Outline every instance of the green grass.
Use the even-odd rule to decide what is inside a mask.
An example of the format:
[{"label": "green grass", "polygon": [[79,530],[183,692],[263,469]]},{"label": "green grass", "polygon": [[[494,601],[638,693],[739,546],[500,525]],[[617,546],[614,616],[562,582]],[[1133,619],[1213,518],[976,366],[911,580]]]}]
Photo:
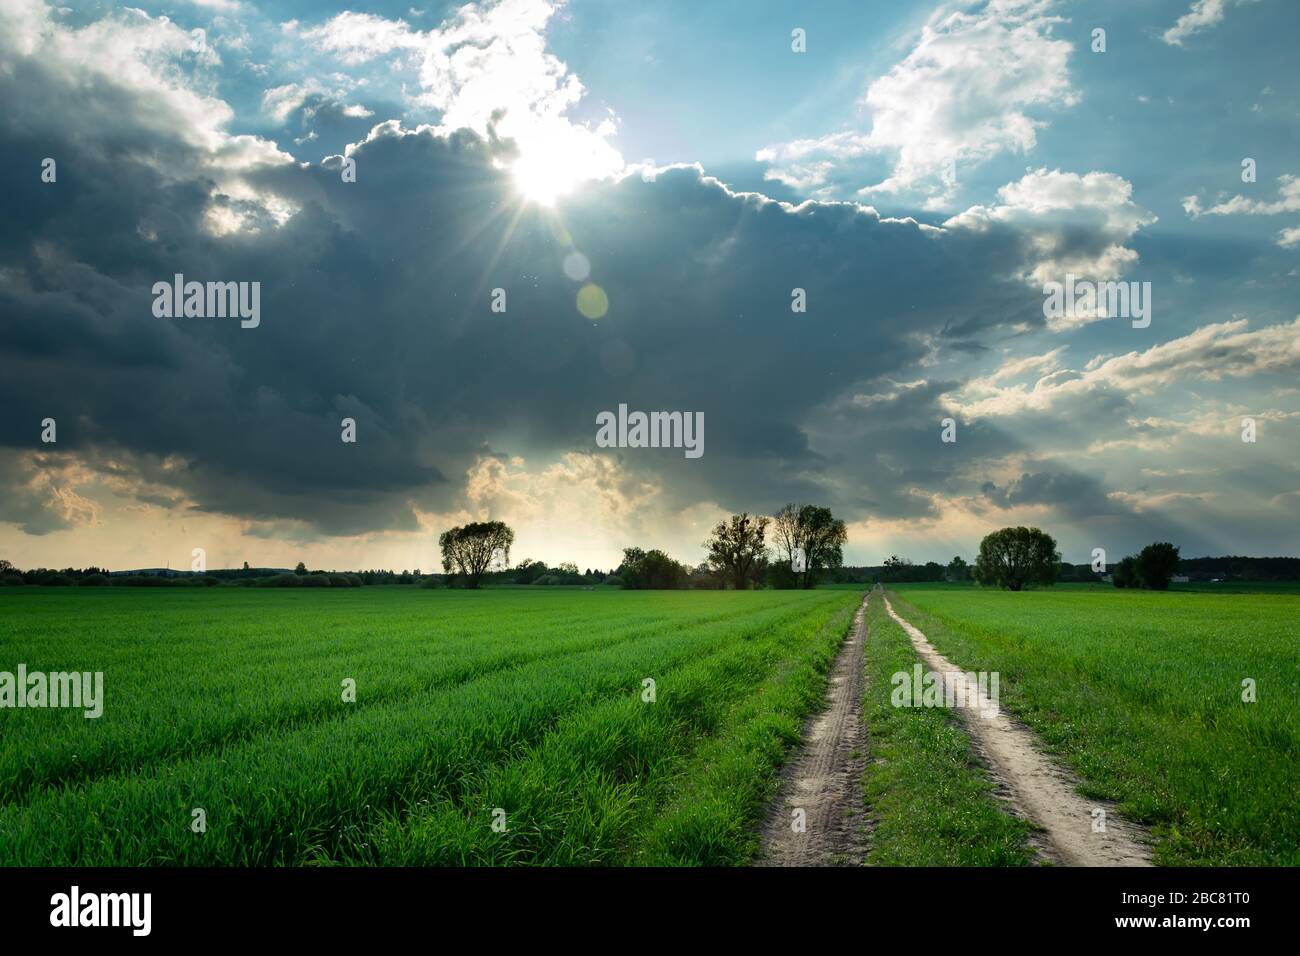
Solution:
[{"label": "green grass", "polygon": [[1231,582],[1198,582],[1172,583],[1169,590],[1225,594],[1288,594],[1300,596],[1300,582],[1294,581],[1264,582],[1233,581]]},{"label": "green grass", "polygon": [[804,716],[824,705],[827,673],[832,666],[861,597],[858,592],[822,629],[832,639],[820,641],[810,656],[785,660],[752,692],[736,702],[719,725],[718,732],[681,765],[675,797],[651,825],[634,861],[646,865],[738,865],[749,861],[758,849],[758,837],[752,822],[760,819],[777,790],[777,769],[800,739]]},{"label": "green grass", "polygon": [[[744,864],[756,851],[757,828],[804,720],[822,701],[827,673],[861,595],[857,588],[751,592],[646,592],[531,588],[469,592],[391,587],[331,590],[10,588],[0,592],[0,670],[105,672],[105,713],[95,721],[68,710],[0,710],[0,864],[148,865],[517,864],[625,865]],[[1001,672],[1002,705],[1026,720],[1084,781],[1087,795],[1117,800],[1129,816],[1153,825],[1158,862],[1178,864],[1300,864],[1297,594],[1159,593],[1077,588],[1012,593],[961,587],[898,585],[896,606],[962,668]],[[959,723],[945,710],[890,707],[891,676],[917,660],[906,637],[875,600],[869,615],[866,802],[873,829],[868,862],[880,865],[1018,865],[1032,862],[1024,824],[1002,811]],[[1254,677],[1260,702],[1242,704],[1240,682]],[[196,806],[207,810],[208,832],[188,828]],[[356,680],[357,702],[340,700],[343,679]],[[645,677],[656,680],[656,702],[640,700]],[[496,809],[505,810],[506,832],[491,828]]]},{"label": "green grass", "polygon": [[[824,689],[825,674],[860,596],[852,591],[769,592],[455,591],[356,589],[335,592],[162,589],[17,589],[0,593],[0,669],[104,671],[105,716],[88,721],[76,710],[0,711],[0,863],[35,865],[427,863],[741,863],[747,859],[780,763]],[[207,810],[207,833],[190,832],[191,809]],[[340,700],[342,679],[357,681],[357,703]],[[640,700],[645,677],[657,681],[655,703]],[[496,807],[506,812],[506,832],[491,829]]]},{"label": "green grass", "polygon": [[[1001,672],[1001,705],[1026,721],[1084,782],[1084,795],[1119,801],[1121,812],[1154,828],[1156,862],[1171,865],[1300,865],[1300,656],[1297,652],[1300,596],[1284,594],[1217,594],[1104,590],[960,591],[895,585],[897,611],[921,629],[948,659],[963,669]],[[1255,679],[1259,702],[1242,702],[1242,680]]]},{"label": "green grass", "polygon": [[892,676],[899,672],[910,673],[918,658],[906,634],[887,613],[880,595],[874,595],[868,609],[867,684],[864,712],[869,734],[869,762],[862,785],[872,827],[868,864],[875,865],[934,866],[1021,866],[1034,864],[1035,854],[1025,841],[1031,826],[1008,814],[995,797],[993,783],[973,758],[969,739],[956,716],[947,708],[897,708],[891,705]]}]

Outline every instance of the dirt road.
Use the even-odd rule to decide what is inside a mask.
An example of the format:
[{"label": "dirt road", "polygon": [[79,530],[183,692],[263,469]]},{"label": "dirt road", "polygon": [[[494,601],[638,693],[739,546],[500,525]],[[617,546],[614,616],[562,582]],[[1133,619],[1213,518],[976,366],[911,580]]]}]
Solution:
[{"label": "dirt road", "polygon": [[[1151,866],[1150,850],[1138,828],[1122,820],[1109,805],[1085,799],[1076,789],[1079,781],[1040,750],[1036,736],[1030,729],[1011,719],[1004,711],[992,717],[982,716],[970,707],[957,709],[981,756],[990,767],[1001,792],[1019,814],[1045,829],[1039,848],[1053,863],[1075,866]],[[965,682],[970,701],[979,693],[975,683],[967,678],[932,646],[924,634],[894,611],[887,598],[883,598],[889,615],[907,632],[927,669]],[[1096,810],[1104,810],[1104,830],[1098,830]]]},{"label": "dirt road", "polygon": [[756,864],[766,866],[793,866],[862,865],[865,854],[864,815],[860,784],[865,764],[865,735],[861,721],[864,683],[865,611],[869,595],[857,611],[853,624],[837,656],[829,681],[829,704],[825,710],[808,721],[798,755],[784,769],[781,786],[763,830],[762,845]]}]

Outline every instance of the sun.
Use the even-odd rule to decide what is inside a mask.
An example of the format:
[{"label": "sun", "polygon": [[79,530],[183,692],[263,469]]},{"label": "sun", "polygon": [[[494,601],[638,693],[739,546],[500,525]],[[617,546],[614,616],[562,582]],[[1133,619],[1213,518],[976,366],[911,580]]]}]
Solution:
[{"label": "sun", "polygon": [[549,207],[554,206],[558,199],[570,193],[579,181],[580,177],[560,153],[549,154],[536,152],[531,155],[522,157],[513,164],[512,171],[516,185],[522,195],[532,202]]}]

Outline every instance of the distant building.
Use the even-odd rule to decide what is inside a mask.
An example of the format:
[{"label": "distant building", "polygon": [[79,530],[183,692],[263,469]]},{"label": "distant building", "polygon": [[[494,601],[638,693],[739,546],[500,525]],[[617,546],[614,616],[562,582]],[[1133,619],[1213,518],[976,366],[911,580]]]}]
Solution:
[{"label": "distant building", "polygon": [[1172,583],[1189,583],[1190,579],[1187,575],[1176,575],[1172,577]]}]

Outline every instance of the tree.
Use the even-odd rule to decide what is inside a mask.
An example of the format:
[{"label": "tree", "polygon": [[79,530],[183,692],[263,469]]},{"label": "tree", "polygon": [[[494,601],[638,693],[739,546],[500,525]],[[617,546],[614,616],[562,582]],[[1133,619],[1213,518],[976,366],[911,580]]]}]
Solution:
[{"label": "tree", "polygon": [[1112,573],[1112,582],[1116,588],[1135,588],[1139,586],[1136,567],[1137,559],[1131,555],[1121,560],[1115,567]]},{"label": "tree", "polygon": [[829,508],[791,503],[784,506],[773,518],[774,541],[783,560],[787,562],[793,561],[796,549],[802,549],[805,571],[795,573],[797,587],[810,588],[814,585],[817,571],[824,568],[839,568],[843,562],[843,546],[847,540],[847,531],[844,521],[834,518]]},{"label": "tree", "polygon": [[532,584],[548,573],[548,566],[542,561],[535,562],[530,559],[525,559],[517,565],[514,576],[514,582],[518,584]]},{"label": "tree", "polygon": [[765,582],[768,586],[778,589],[796,589],[799,585],[798,578],[791,568],[788,560],[769,560],[766,566],[765,573]]},{"label": "tree", "polygon": [[672,589],[685,587],[689,580],[690,573],[687,568],[660,550],[645,551],[639,548],[629,548],[624,551],[625,559],[618,572],[625,588],[632,589]]},{"label": "tree", "polygon": [[482,578],[491,565],[495,556],[499,551],[507,563],[515,533],[503,521],[472,522],[462,527],[455,527],[442,533],[438,539],[445,573],[461,575],[467,587],[478,588]]},{"label": "tree", "polygon": [[944,580],[946,573],[946,569],[944,565],[934,561],[927,561],[920,570],[922,581],[935,582],[940,582]]},{"label": "tree", "polygon": [[947,574],[947,580],[955,582],[962,582],[968,580],[970,574],[969,567],[961,556],[955,556],[948,565],[946,570]]},{"label": "tree", "polygon": [[704,561],[694,568],[688,570],[688,579],[685,586],[694,589],[725,589],[728,579],[712,568],[708,561]]},{"label": "tree", "polygon": [[777,550],[778,564],[782,566],[783,570],[780,576],[784,580],[786,568],[792,570],[789,579],[793,588],[801,587],[801,572],[793,572],[792,567],[795,551],[802,546],[799,538],[798,515],[801,506],[789,502],[773,516],[773,543]]},{"label": "tree", "polygon": [[1167,542],[1157,542],[1144,547],[1137,557],[1135,569],[1138,582],[1142,588],[1156,590],[1166,590],[1179,565],[1179,548]]},{"label": "tree", "polygon": [[1060,558],[1053,538],[1039,529],[1021,527],[1005,528],[987,535],[982,541],[974,570],[974,577],[981,585],[996,586],[1018,592],[1027,585],[1039,584],[1050,585],[1055,581]]},{"label": "tree", "polygon": [[885,560],[878,578],[883,583],[899,583],[913,580],[913,563],[908,559],[902,558],[894,554]]},{"label": "tree", "polygon": [[296,566],[294,572],[295,574],[300,576],[308,574],[308,570],[305,565],[305,563],[300,561]]},{"label": "tree", "polygon": [[708,568],[730,583],[733,588],[741,590],[762,580],[768,558],[768,551],[764,538],[769,519],[761,516],[750,517],[746,512],[720,522],[713,530],[713,537],[703,544],[708,551],[707,563]]}]

